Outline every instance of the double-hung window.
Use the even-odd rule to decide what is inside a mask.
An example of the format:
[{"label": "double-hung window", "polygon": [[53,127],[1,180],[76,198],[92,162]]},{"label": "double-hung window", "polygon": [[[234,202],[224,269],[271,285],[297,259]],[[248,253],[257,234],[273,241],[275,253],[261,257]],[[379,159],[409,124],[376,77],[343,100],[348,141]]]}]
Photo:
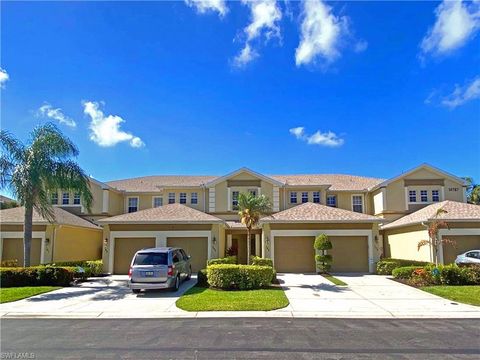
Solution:
[{"label": "double-hung window", "polygon": [[232,209],[234,210],[238,210],[238,202],[239,192],[237,191],[233,191],[232,194]]},{"label": "double-hung window", "polygon": [[154,197],[153,200],[153,207],[155,208],[159,207],[163,205],[163,198],[161,197]]},{"label": "double-hung window", "polygon": [[73,202],[74,205],[80,205],[81,198],[79,193],[75,193],[74,195]]},{"label": "double-hung window", "polygon": [[335,207],[337,206],[336,201],[336,196],[334,195],[328,195],[326,201],[327,199],[327,206]]},{"label": "double-hung window", "polygon": [[56,192],[54,193],[52,193],[51,196],[51,204],[53,205],[57,205],[58,203],[58,193]]},{"label": "double-hung window", "polygon": [[432,202],[439,202],[440,200],[439,191],[437,190],[432,190]]},{"label": "double-hung window", "polygon": [[353,195],[352,198],[352,209],[354,212],[363,213],[363,196],[359,195]]},{"label": "double-hung window", "polygon": [[409,202],[411,203],[415,203],[416,201],[416,191],[414,190],[410,190],[409,193]]},{"label": "double-hung window", "polygon": [[138,211],[138,198],[136,197],[129,197],[128,200],[128,213],[132,213]]},{"label": "double-hung window", "polygon": [[421,202],[428,202],[428,194],[427,190],[421,190],[420,192],[420,196]]},{"label": "double-hung window", "polygon": [[191,195],[191,204],[193,205],[198,204],[198,193],[196,192],[192,192]]},{"label": "double-hung window", "polygon": [[187,196],[186,193],[182,192],[179,195],[179,200],[180,204],[186,204],[187,200]]},{"label": "double-hung window", "polygon": [[62,195],[62,205],[68,205],[69,203],[69,194],[68,192],[64,192]]},{"label": "double-hung window", "polygon": [[174,204],[175,202],[175,193],[169,193],[168,196],[168,204]]},{"label": "double-hung window", "polygon": [[308,202],[308,197],[309,199],[308,192],[302,192],[301,195],[301,202],[304,203]]},{"label": "double-hung window", "polygon": [[296,204],[297,202],[297,192],[290,192],[290,203],[292,204]]},{"label": "double-hung window", "polygon": [[320,203],[320,192],[318,191],[314,191],[313,194],[313,202],[316,203]]}]

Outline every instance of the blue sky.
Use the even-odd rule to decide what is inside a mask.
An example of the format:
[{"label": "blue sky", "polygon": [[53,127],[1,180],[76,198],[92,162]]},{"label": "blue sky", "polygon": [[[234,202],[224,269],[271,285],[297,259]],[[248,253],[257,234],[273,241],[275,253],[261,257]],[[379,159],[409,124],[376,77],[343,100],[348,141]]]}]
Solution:
[{"label": "blue sky", "polygon": [[244,165],[262,173],[345,173],[378,177],[392,177],[425,161],[459,176],[473,176],[480,182],[480,53],[478,3],[400,2],[281,2],[242,3],[205,0],[201,3],[169,2],[99,2],[1,3],[1,127],[26,140],[30,130],[37,124],[53,120],[80,148],[79,162],[86,172],[103,181],[152,174],[224,174]]}]

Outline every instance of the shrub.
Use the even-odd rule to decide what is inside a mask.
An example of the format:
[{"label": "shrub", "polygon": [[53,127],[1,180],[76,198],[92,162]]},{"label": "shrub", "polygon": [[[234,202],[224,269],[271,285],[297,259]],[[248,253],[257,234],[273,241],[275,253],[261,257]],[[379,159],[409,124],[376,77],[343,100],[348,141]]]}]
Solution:
[{"label": "shrub", "polygon": [[411,278],[414,271],[418,269],[423,269],[416,266],[404,266],[406,267],[401,267],[393,269],[392,274],[394,278],[407,280]]},{"label": "shrub", "polygon": [[333,246],[327,235],[323,234],[319,234],[315,239],[314,244],[314,249],[320,254],[315,255],[316,264],[319,269],[321,273],[325,273],[329,271],[331,267],[333,261],[333,257],[327,254],[327,250],[331,250]]},{"label": "shrub", "polygon": [[269,266],[245,265],[221,264],[207,267],[207,276],[209,285],[215,288],[226,289],[238,289],[243,290],[256,289],[267,286],[272,282],[273,276],[273,268]]},{"label": "shrub", "polygon": [[[464,267],[460,267],[454,264],[446,265],[440,265],[436,268],[432,263],[422,268],[414,269],[408,281],[409,284],[415,286],[442,285],[480,285],[480,266]],[[403,268],[394,270],[394,276],[397,278],[402,278],[396,276],[396,272],[401,273]]]},{"label": "shrub", "polygon": [[229,256],[237,256],[238,254],[238,247],[235,245],[233,245],[226,250],[226,255]]},{"label": "shrub", "polygon": [[331,242],[325,234],[320,234],[322,235],[317,236],[314,242],[314,249],[321,250],[329,250],[333,247]]},{"label": "shrub", "polygon": [[10,260],[5,260],[1,261],[0,266],[3,267],[18,267],[18,261],[17,259],[14,259]]},{"label": "shrub", "polygon": [[197,285],[195,286],[202,287],[209,287],[207,276],[207,270],[205,269],[201,269],[203,270],[199,270],[197,274]]},{"label": "shrub", "polygon": [[251,256],[251,265],[265,266],[269,266],[273,268],[273,260],[269,258],[263,258],[256,256]]},{"label": "shrub", "polygon": [[[103,264],[102,260],[82,260],[80,261],[73,261],[57,262],[50,264],[51,266],[70,267],[79,267],[84,270],[84,274],[78,277],[85,278],[94,276],[98,276],[103,274]],[[76,270],[77,274],[81,274],[81,270]]]},{"label": "shrub", "polygon": [[42,286],[69,286],[71,282],[73,282],[76,275],[76,269],[71,267],[35,266],[37,267],[32,267],[0,268],[0,281],[2,287]]},{"label": "shrub", "polygon": [[386,258],[381,260],[377,264],[376,269],[376,273],[380,275],[392,275],[392,271],[397,268],[401,267],[412,266],[424,266],[430,263],[426,262],[412,260],[398,259]]},{"label": "shrub", "polygon": [[207,266],[213,265],[224,264],[236,264],[237,262],[237,257],[235,256],[226,256],[228,257],[212,259],[207,261]]}]

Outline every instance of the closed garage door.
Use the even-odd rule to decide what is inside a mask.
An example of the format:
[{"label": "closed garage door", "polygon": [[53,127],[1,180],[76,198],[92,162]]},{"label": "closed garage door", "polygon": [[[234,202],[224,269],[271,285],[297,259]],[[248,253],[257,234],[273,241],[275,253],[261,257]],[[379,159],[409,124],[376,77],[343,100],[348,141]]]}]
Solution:
[{"label": "closed garage door", "polygon": [[446,264],[453,263],[457,255],[461,254],[469,250],[480,249],[480,235],[467,235],[463,236],[447,236],[445,237],[456,242],[455,248],[450,245],[443,245],[444,253],[444,263]]},{"label": "closed garage door", "polygon": [[333,260],[331,272],[369,272],[368,261],[368,238],[360,236],[347,236],[343,237],[339,236],[329,236],[333,248],[327,252],[332,255]]},{"label": "closed garage door", "polygon": [[307,273],[315,272],[314,250],[313,247],[314,237],[281,237],[275,236],[274,245],[274,255],[275,267],[278,272]]},{"label": "closed garage door", "polygon": [[128,274],[129,268],[133,257],[136,252],[141,249],[155,247],[155,238],[115,238],[114,261],[114,274]]},{"label": "closed garage door", "polygon": [[206,267],[206,262],[208,258],[208,237],[168,237],[167,240],[167,246],[183,248],[191,257],[192,272],[196,272]]},{"label": "closed garage door", "polygon": [[[23,266],[23,257],[24,251],[23,238],[3,238],[2,260],[17,260],[19,266]],[[41,239],[39,238],[32,239],[30,255],[30,261],[32,266],[38,265],[40,264],[41,248]]]}]

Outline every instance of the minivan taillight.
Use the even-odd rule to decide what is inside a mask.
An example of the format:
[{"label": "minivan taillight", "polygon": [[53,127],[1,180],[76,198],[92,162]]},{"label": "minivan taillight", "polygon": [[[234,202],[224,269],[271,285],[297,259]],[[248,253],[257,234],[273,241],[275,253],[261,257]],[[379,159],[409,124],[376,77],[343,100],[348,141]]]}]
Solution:
[{"label": "minivan taillight", "polygon": [[173,272],[174,266],[168,266],[168,270],[167,275],[169,276],[173,276]]},{"label": "minivan taillight", "polygon": [[132,275],[132,267],[130,267],[129,270],[128,275],[130,279]]}]

